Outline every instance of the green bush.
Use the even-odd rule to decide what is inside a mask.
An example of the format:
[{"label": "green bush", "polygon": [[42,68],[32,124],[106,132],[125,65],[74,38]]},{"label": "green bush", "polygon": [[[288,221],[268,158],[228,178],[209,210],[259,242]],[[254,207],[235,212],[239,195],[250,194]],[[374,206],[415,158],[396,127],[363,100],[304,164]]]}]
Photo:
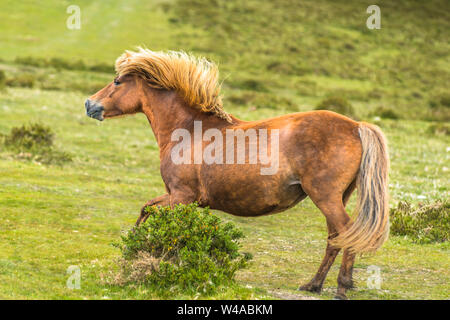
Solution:
[{"label": "green bush", "polygon": [[237,106],[244,106],[244,105],[252,107],[256,109],[266,108],[271,109],[280,109],[284,108],[288,110],[292,110],[297,111],[298,109],[295,103],[294,103],[288,98],[282,96],[269,93],[265,93],[250,91],[245,91],[247,92],[237,94],[235,93],[226,98],[226,100]]},{"label": "green bush", "polygon": [[74,90],[82,92],[91,95],[97,92],[103,88],[105,87],[105,82],[97,81],[72,81],[74,82],[67,83],[65,89],[60,89],[63,90]]},{"label": "green bush", "polygon": [[418,243],[423,243],[442,242],[449,241],[450,237],[450,202],[443,200],[445,201],[428,204],[422,204],[415,208],[409,202],[400,202],[397,208],[391,209],[390,213],[391,223],[391,229],[392,234],[403,236],[407,236],[415,242]]},{"label": "green bush", "polygon": [[249,78],[247,79],[238,79],[231,82],[229,84],[231,87],[236,89],[253,91],[260,92],[268,92],[267,84],[261,79]]},{"label": "green bush", "polygon": [[231,283],[237,270],[243,268],[251,257],[247,254],[240,253],[239,239],[243,238],[243,233],[231,223],[224,223],[207,208],[199,209],[196,203],[187,205],[178,205],[171,209],[167,207],[146,207],[149,217],[147,221],[121,237],[121,242],[113,244],[122,251],[120,274],[116,278],[115,284],[147,284],[158,290],[181,290],[186,293],[201,293],[208,294],[214,292],[217,287]]},{"label": "green bush", "polygon": [[355,113],[352,105],[345,98],[336,96],[330,96],[321,101],[316,107],[315,109],[318,110],[328,110],[336,112],[350,117],[354,117]]},{"label": "green bush", "polygon": [[49,127],[44,126],[38,123],[32,123],[34,124],[24,125],[20,127],[16,127],[12,128],[10,134],[6,136],[4,141],[5,145],[9,146],[13,146],[21,150],[30,150],[36,148],[46,148],[52,146],[53,142],[54,135]]},{"label": "green bush", "polygon": [[31,66],[38,67],[42,67],[46,66],[48,62],[47,61],[46,59],[28,56],[24,57],[17,57],[15,58],[15,62],[18,64]]},{"label": "green bush", "polygon": [[431,108],[428,110],[428,114],[425,118],[425,120],[436,121],[445,122],[449,122],[450,120],[450,108],[442,106],[437,106],[439,107]]},{"label": "green bush", "polygon": [[288,75],[293,75],[298,76],[308,74],[313,72],[313,69],[309,64],[283,60],[284,59],[279,59],[281,60],[277,60],[270,63],[266,66],[267,70],[270,71],[281,74]]},{"label": "green bush", "polygon": [[6,85],[6,76],[3,70],[0,70],[0,91],[4,89]]},{"label": "green bush", "polygon": [[16,153],[19,158],[32,160],[46,164],[52,164],[50,163],[59,164],[72,160],[71,156],[67,153],[56,150],[53,145],[54,134],[50,128],[38,123],[30,124],[12,128],[9,134],[3,137],[3,144],[5,148]]},{"label": "green bush", "polygon": [[438,92],[440,93],[434,94],[433,98],[428,102],[430,107],[426,119],[427,120],[446,122],[450,121],[450,94],[446,93]]},{"label": "green bush", "polygon": [[87,67],[88,69],[88,70],[96,72],[110,73],[114,74],[115,73],[114,66],[110,64],[100,63],[96,64],[94,64]]},{"label": "green bush", "polygon": [[445,107],[448,108],[450,108],[450,94],[448,93],[444,94],[440,97],[440,104]]},{"label": "green bush", "polygon": [[435,95],[430,99],[429,104],[432,109],[439,108],[439,107],[450,108],[450,94],[448,93],[440,93]]},{"label": "green bush", "polygon": [[384,119],[391,119],[395,120],[399,119],[399,115],[394,111],[390,108],[384,107],[378,107],[372,114],[372,116],[376,116],[380,117]]},{"label": "green bush", "polygon": [[36,81],[36,77],[34,74],[30,73],[19,73],[21,74],[17,74],[11,78],[6,79],[6,85],[10,87],[21,87],[30,88],[34,87]]},{"label": "green bush", "polygon": [[62,58],[54,57],[47,61],[46,65],[51,66],[59,70],[61,69],[72,70],[84,70],[87,68],[86,67],[83,61],[81,59],[73,61]]},{"label": "green bush", "polygon": [[[39,71],[28,70],[24,72],[23,70],[16,70],[12,76],[6,78],[5,85],[11,87],[36,88],[47,90],[75,91],[79,91],[90,95],[102,89],[105,85],[105,81],[97,80],[87,77],[71,77],[68,75],[55,77]],[[2,82],[0,73],[0,89],[1,91]]]},{"label": "green bush", "polygon": [[25,57],[16,57],[14,61],[18,64],[36,67],[41,68],[46,68],[51,67],[59,70],[63,69],[68,70],[75,70],[88,71],[108,73],[114,73],[114,69],[112,65],[103,63],[100,63],[88,65],[81,59],[75,60],[71,60],[64,58],[59,57],[45,58],[27,56]]},{"label": "green bush", "polygon": [[427,132],[433,135],[442,135],[446,136],[450,135],[450,124],[448,123],[436,123],[429,126]]}]

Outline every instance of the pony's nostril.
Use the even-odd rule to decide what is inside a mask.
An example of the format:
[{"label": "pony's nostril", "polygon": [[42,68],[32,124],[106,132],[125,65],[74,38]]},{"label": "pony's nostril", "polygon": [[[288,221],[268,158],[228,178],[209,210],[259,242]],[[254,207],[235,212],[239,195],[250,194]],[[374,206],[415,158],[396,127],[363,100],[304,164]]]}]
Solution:
[{"label": "pony's nostril", "polygon": [[86,111],[86,115],[89,117],[102,121],[103,119],[103,115],[104,107],[101,105],[95,102],[95,101],[91,103],[92,102],[88,99],[85,103]]}]

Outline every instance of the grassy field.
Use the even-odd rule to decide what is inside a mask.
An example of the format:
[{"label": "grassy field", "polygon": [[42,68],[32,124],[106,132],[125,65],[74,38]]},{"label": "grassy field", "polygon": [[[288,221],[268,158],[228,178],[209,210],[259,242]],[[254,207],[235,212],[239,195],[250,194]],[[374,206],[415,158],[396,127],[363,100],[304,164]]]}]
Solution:
[{"label": "grassy field", "polygon": [[[120,253],[110,245],[135,222],[140,208],[146,201],[165,192],[160,176],[157,144],[144,116],[140,115],[100,123],[85,116],[83,103],[88,95],[112,79],[114,74],[54,67],[50,65],[34,66],[17,61],[17,57],[81,59],[88,65],[103,63],[112,65],[116,57],[125,50],[142,44],[152,49],[181,49],[209,57],[219,63],[224,83],[225,109],[243,120],[261,119],[290,112],[311,110],[326,96],[335,95],[349,99],[355,110],[355,118],[374,122],[381,126],[390,143],[391,169],[391,207],[403,199],[414,203],[449,198],[450,137],[436,134],[429,128],[448,122],[447,87],[450,80],[449,7],[446,1],[430,1],[425,4],[418,1],[381,2],[382,30],[368,30],[365,26],[367,1],[348,1],[338,5],[330,1],[214,1],[214,5],[206,5],[204,0],[153,1],[117,1],[107,2],[76,1],[81,8],[82,24],[81,30],[67,30],[66,25],[68,1],[46,1],[45,5],[23,2],[3,1],[0,5],[0,70],[17,82],[0,92],[0,134],[7,134],[11,128],[30,122],[40,122],[51,127],[55,133],[56,147],[71,154],[74,161],[59,166],[18,159],[17,154],[0,147],[0,299],[159,299],[146,287],[113,287],[102,283],[101,276],[116,268],[115,260]],[[220,289],[213,299],[320,298],[329,299],[334,296],[340,257],[331,269],[322,295],[308,295],[295,289],[310,279],[316,271],[324,253],[326,234],[325,218],[307,198],[295,207],[281,214],[253,219],[234,217],[217,211],[224,220],[235,222],[247,234],[242,248],[255,256],[249,268],[239,272],[236,286]],[[373,256],[358,258],[355,267],[356,289],[348,293],[349,299],[450,299],[450,248],[448,243],[419,245],[406,238],[392,236],[382,249]],[[67,289],[67,268],[73,264],[81,268],[81,290]],[[367,288],[368,268],[371,264],[381,268],[382,284],[380,290]],[[376,114],[380,106],[394,111],[399,119],[385,119]],[[23,76],[32,79],[31,86],[23,85]],[[170,298],[195,298],[177,295]]]}]

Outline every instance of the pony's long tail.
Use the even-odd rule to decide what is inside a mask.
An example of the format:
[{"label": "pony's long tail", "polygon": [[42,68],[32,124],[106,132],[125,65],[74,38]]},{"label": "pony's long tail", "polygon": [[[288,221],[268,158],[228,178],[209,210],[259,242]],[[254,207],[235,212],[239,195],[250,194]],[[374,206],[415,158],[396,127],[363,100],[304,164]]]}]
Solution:
[{"label": "pony's long tail", "polygon": [[361,122],[359,128],[359,133],[363,150],[359,172],[357,178],[358,199],[356,209],[357,217],[347,230],[337,236],[332,242],[333,245],[346,249],[353,253],[363,253],[376,251],[385,241],[388,237],[389,233],[388,175],[389,167],[389,159],[386,139],[380,129],[376,126],[367,123]]}]

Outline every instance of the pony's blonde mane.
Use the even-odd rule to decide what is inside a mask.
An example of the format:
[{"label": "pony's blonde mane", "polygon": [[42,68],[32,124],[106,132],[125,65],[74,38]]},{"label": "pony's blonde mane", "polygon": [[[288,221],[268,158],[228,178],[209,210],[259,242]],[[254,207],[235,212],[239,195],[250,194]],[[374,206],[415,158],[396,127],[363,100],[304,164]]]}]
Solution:
[{"label": "pony's blonde mane", "polygon": [[225,120],[231,122],[231,117],[223,110],[218,79],[219,72],[217,66],[213,63],[204,58],[198,58],[184,52],[168,51],[170,52],[157,52],[142,48],[138,48],[137,52],[129,51],[125,51],[116,61],[115,65],[116,71],[119,76],[127,74],[135,74],[146,80],[149,86],[160,89],[173,90],[177,91],[189,106],[205,112],[210,112]]}]

